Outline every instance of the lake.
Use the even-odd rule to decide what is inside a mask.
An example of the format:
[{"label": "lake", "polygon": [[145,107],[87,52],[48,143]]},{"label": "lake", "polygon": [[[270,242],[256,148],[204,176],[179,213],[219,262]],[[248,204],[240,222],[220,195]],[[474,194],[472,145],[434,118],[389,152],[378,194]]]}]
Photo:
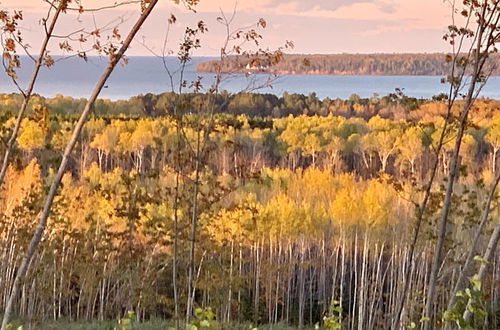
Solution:
[{"label": "lake", "polygon": [[[447,90],[447,85],[442,84],[440,76],[357,76],[309,75],[284,75],[276,78],[270,87],[254,90],[261,93],[271,93],[281,96],[283,92],[308,94],[314,91],[319,98],[347,98],[354,93],[364,97],[369,97],[376,93],[382,96],[394,92],[395,88],[404,88],[405,95],[423,98],[429,98]],[[106,64],[106,58],[90,57],[87,63],[78,58],[58,59],[55,65],[49,68],[44,67],[34,90],[38,94],[49,97],[59,94],[75,97],[88,97],[94,85],[97,78]],[[108,81],[107,86],[101,93],[101,98],[118,99],[127,99],[132,96],[147,93],[159,93],[172,90],[161,59],[153,57],[129,57],[128,65],[121,65],[117,67]],[[250,75],[249,77],[239,74],[228,77],[220,86],[230,92],[237,92],[248,88],[249,84],[260,85],[263,79],[267,79],[268,75]],[[209,57],[195,57],[185,70],[184,79],[190,82],[200,75],[203,86],[209,87],[213,80],[213,73],[196,73],[196,66],[198,62],[213,59]],[[500,77],[491,77],[481,95],[490,98],[500,99]],[[24,56],[22,60],[23,66],[19,71],[19,77],[24,88],[31,71],[31,62]],[[0,75],[0,92],[5,93],[18,91],[3,71]],[[178,66],[177,58],[169,58],[167,62],[169,67],[175,70]],[[178,73],[174,79],[179,80]]]}]

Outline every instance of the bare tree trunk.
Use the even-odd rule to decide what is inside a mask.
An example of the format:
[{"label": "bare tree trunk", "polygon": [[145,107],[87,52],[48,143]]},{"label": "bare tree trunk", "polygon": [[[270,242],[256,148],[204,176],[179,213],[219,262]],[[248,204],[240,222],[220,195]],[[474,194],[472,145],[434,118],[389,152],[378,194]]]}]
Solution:
[{"label": "bare tree trunk", "polygon": [[[345,260],[346,253],[345,244],[345,238],[342,231],[341,227],[340,240],[342,241],[341,250],[341,262],[340,283],[340,292],[339,301],[340,311],[341,311],[339,316],[342,320],[343,317],[344,303],[344,297],[345,275],[346,271]],[[340,248],[340,244],[339,242],[339,246]]]},{"label": "bare tree trunk", "polygon": [[[486,275],[486,271],[488,266],[491,262],[496,250],[497,245],[500,238],[500,222],[496,227],[490,238],[488,245],[483,258],[487,262],[481,264],[478,274],[479,281],[482,283]],[[472,314],[467,308],[463,315],[463,317],[466,322],[471,322]]]},{"label": "bare tree trunk", "polygon": [[[242,277],[242,264],[243,256],[242,252],[241,243],[239,243],[239,257],[238,264],[239,262],[238,269],[238,276],[240,280]],[[241,314],[241,290],[239,285],[238,292],[238,320],[240,320]]]},{"label": "bare tree trunk", "polygon": [[[444,203],[441,214],[438,230],[438,238],[435,250],[434,258],[431,269],[424,315],[431,318],[432,314],[432,310],[434,302],[435,290],[437,283],[438,270],[441,263],[442,255],[446,233],[449,213],[452,201],[452,197],[454,188],[454,184],[458,174],[459,154],[463,135],[465,130],[462,124],[456,139],[454,154],[452,161],[452,167],[449,174]],[[430,320],[425,324],[425,329],[430,329],[432,321]]]},{"label": "bare tree trunk", "polygon": [[492,172],[494,176],[496,173],[496,157],[499,150],[500,149],[495,147],[493,148],[492,161]]},{"label": "bare tree trunk", "polygon": [[474,258],[481,236],[483,230],[489,217],[490,211],[491,203],[495,196],[496,189],[499,183],[500,179],[500,175],[498,175],[492,187],[481,218],[481,221],[476,231],[473,242],[459,276],[454,288],[451,293],[450,298],[448,305],[448,309],[452,308],[456,301],[456,295],[459,290],[462,290],[463,286],[466,282],[470,267]]},{"label": "bare tree trunk", "polygon": [[254,323],[258,324],[259,316],[259,312],[260,290],[260,281],[261,265],[261,261],[260,242],[258,241],[253,245],[255,246],[254,251],[255,249],[255,273],[254,286],[253,309],[253,317]]},{"label": "bare tree trunk", "polygon": [[232,297],[233,291],[232,293],[233,287],[232,289],[233,283],[233,274],[234,254],[234,240],[231,240],[231,251],[230,260],[229,281],[228,296],[227,307],[226,318],[226,322],[230,322],[231,318],[231,311]]},{"label": "bare tree trunk", "polygon": [[350,329],[354,330],[357,320],[356,313],[358,301],[358,282],[359,284],[358,277],[358,227],[354,230],[356,230],[354,241],[354,253],[352,256],[351,273],[354,278],[353,280],[354,284],[350,283],[350,287],[354,285],[353,292],[351,292],[351,288],[349,288],[349,294],[352,295],[352,299],[350,299],[351,315],[351,320]]},{"label": "bare tree trunk", "polygon": [[[452,164],[448,179],[445,197],[441,213],[438,231],[438,238],[435,250],[433,263],[431,269],[424,313],[424,316],[432,318],[432,309],[434,302],[435,291],[437,283],[438,272],[445,240],[449,212],[451,207],[454,184],[457,178],[460,160],[459,152],[461,148],[462,140],[466,128],[469,111],[475,99],[476,87],[480,80],[482,68],[481,61],[481,51],[483,40],[483,34],[485,31],[485,26],[480,26],[478,29],[476,49],[474,50],[473,59],[474,65],[472,74],[470,80],[468,92],[462,107],[459,129],[455,140],[455,144],[451,161]],[[482,10],[482,18],[486,20],[486,8],[489,2],[485,0]],[[430,329],[433,320],[430,320],[424,324],[424,329]]]},{"label": "bare tree trunk", "polygon": [[[488,53],[498,37],[495,33],[498,22],[498,12],[493,9],[487,14],[487,9],[490,5],[494,8],[499,5],[497,0],[490,3],[488,0],[484,0],[479,6],[478,11],[472,9],[476,7],[471,7],[470,15],[472,18],[473,12],[477,13],[479,25],[476,30],[474,45],[476,49],[470,48],[468,54],[473,59],[467,58],[466,61],[474,63],[469,85],[469,89],[463,104],[460,125],[460,131],[456,140],[454,154],[452,157],[452,168],[451,172],[447,173],[448,179],[448,185],[446,193],[446,197],[441,217],[438,242],[436,248],[435,261],[432,267],[424,316],[429,316],[432,308],[435,286],[435,282],[441,253],[443,246],[448,214],[453,188],[453,184],[457,173],[458,159],[458,154],[463,133],[464,125],[466,124],[468,112],[475,98],[476,86],[480,81],[484,84],[485,80],[480,80],[483,70],[484,62],[486,58],[485,54]],[[417,223],[412,243],[410,247],[410,259],[413,259],[415,245],[419,233],[423,215],[427,205],[430,189],[435,176],[436,167],[439,160],[439,155],[442,148],[443,135],[446,133],[443,131],[436,155],[437,159],[425,195],[423,202],[420,204],[417,216]],[[450,91],[447,117],[445,123],[445,127],[448,123],[451,107],[459,92],[465,71],[455,77],[455,69],[457,66],[457,60],[460,55],[464,39],[464,35],[462,35],[460,40],[452,44],[457,46],[454,50],[453,62],[451,75],[452,79],[459,79],[458,86],[451,84]],[[406,281],[403,291],[402,299],[392,325],[392,329],[398,329],[401,314],[407,294],[409,281]],[[427,329],[431,326],[429,321],[425,326]],[[446,156],[446,152],[443,156],[443,162]],[[483,34],[486,34],[486,38],[483,38]]]},{"label": "bare tree trunk", "polygon": [[201,154],[200,149],[201,145],[200,136],[201,132],[198,131],[198,135],[196,155],[195,176],[192,198],[191,228],[190,237],[189,265],[188,274],[188,292],[186,314],[186,323],[189,323],[191,317],[194,304],[194,286],[195,258],[196,239],[198,216],[198,191],[199,187],[200,165],[200,158]]},{"label": "bare tree trunk", "polygon": [[361,270],[361,277],[359,295],[359,300],[358,305],[359,303],[358,322],[358,329],[361,330],[365,329],[365,320],[366,308],[365,310],[368,295],[368,291],[366,287],[366,282],[368,282],[367,278],[368,256],[368,229],[366,229],[365,232],[363,251]]},{"label": "bare tree trunk", "polygon": [[[172,278],[174,301],[174,310],[175,328],[179,330],[179,308],[180,310],[179,301],[179,297],[177,281],[178,273],[178,260],[179,248],[178,244],[179,238],[179,209],[180,187],[181,165],[180,148],[181,134],[181,129],[180,125],[182,121],[178,119],[176,127],[177,146],[176,147],[176,165],[177,165],[175,177],[174,203],[173,244],[172,276]],[[178,118],[177,107],[177,100],[173,106],[175,118]]]},{"label": "bare tree trunk", "polygon": [[72,136],[65,149],[59,168],[45,200],[43,209],[39,217],[38,223],[32,238],[17,271],[12,290],[6,307],[2,323],[1,330],[6,330],[8,326],[19,291],[32,258],[35,253],[42,238],[56,193],[67,166],[72,151],[75,146],[92,107],[105,83],[115,67],[122,57],[137,33],[159,0],[151,0],[149,4],[141,14],[137,21],[131,29],[127,37],[118,51],[114,56],[110,58],[108,65],[99,78],[89,99],[86,104],[74,129]]},{"label": "bare tree trunk", "polygon": [[[451,112],[451,105],[448,105],[448,110],[443,129],[440,135],[440,139],[436,148],[436,158],[432,167],[430,177],[426,187],[422,201],[418,206],[415,227],[413,231],[412,240],[409,247],[410,264],[412,259],[413,261],[416,246],[424,218],[425,213],[431,196],[431,191],[437,172],[439,165],[439,155],[442,149],[444,142],[447,128],[449,123]],[[398,304],[395,316],[394,316],[391,328],[395,330],[400,328],[399,327],[401,316],[406,300],[410,283],[410,278],[412,269],[410,267],[405,275],[406,279],[404,283],[400,301]]]}]

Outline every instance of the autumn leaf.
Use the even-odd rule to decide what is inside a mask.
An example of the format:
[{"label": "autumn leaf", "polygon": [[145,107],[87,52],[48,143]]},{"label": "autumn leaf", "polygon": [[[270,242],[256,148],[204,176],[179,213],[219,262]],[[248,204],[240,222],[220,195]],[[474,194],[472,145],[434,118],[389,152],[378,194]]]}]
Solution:
[{"label": "autumn leaf", "polygon": [[266,20],[262,18],[260,18],[258,22],[258,26],[261,26],[262,28],[266,28],[267,24]]},{"label": "autumn leaf", "polygon": [[8,38],[5,43],[5,47],[7,51],[15,51],[15,42],[12,38]]},{"label": "autumn leaf", "polygon": [[53,65],[54,65],[55,61],[54,60],[50,55],[46,55],[44,58],[44,62],[45,66],[50,67]]}]

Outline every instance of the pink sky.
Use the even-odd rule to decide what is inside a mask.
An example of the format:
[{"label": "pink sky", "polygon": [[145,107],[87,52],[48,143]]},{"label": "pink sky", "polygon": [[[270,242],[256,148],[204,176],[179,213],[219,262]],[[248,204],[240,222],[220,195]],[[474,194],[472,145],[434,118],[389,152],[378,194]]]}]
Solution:
[{"label": "pink sky", "polygon": [[[448,46],[441,38],[450,22],[450,7],[442,0],[240,0],[236,3],[237,15],[234,25],[235,28],[255,22],[262,16],[268,23],[268,27],[262,32],[265,40],[264,45],[273,48],[283,44],[287,40],[292,40],[295,45],[294,53],[344,53],[417,52],[441,52],[449,50]],[[230,14],[235,6],[235,0],[201,0],[197,14],[190,13],[167,0],[162,0],[156,11],[139,35],[140,40],[144,40],[149,47],[159,51],[161,47],[167,19],[171,13],[175,13],[179,19],[177,26],[172,32],[170,40],[171,48],[175,49],[180,40],[181,32],[186,26],[194,24],[197,20],[203,19],[207,24],[211,32],[202,39],[203,47],[196,55],[213,55],[217,53],[224,38],[223,30],[216,18],[220,14],[220,10]],[[58,26],[58,32],[62,34],[82,27],[92,25],[94,20],[101,26],[120,16],[125,17],[126,21],[122,25],[123,34],[137,14],[137,5],[130,5],[91,16],[87,14],[79,18],[74,14],[66,15]],[[0,7],[4,9],[22,9],[26,19],[23,25],[25,37],[33,47],[37,48],[41,35],[39,21],[48,7],[40,0],[0,0]],[[118,0],[82,0],[83,5],[89,7],[113,4]],[[151,53],[137,41],[130,50],[129,55],[148,55]]]}]

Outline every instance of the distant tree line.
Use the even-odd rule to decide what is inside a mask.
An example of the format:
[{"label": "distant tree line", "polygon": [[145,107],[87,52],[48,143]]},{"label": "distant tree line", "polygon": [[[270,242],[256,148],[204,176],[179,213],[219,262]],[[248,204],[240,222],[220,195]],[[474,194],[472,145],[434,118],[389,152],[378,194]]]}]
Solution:
[{"label": "distant tree line", "polygon": [[[433,54],[348,54],[312,55],[286,54],[279,62],[269,66],[258,59],[243,57],[232,57],[224,61],[221,68],[222,72],[242,72],[249,73],[262,71],[280,74],[313,74],[336,75],[432,75],[443,76],[449,74],[451,65],[446,54],[440,53]],[[200,72],[216,72],[221,62],[216,60],[199,63],[196,68]],[[496,53],[491,59],[491,63],[498,63],[499,57]],[[500,67],[493,69],[492,75],[500,75]]]},{"label": "distant tree line", "polygon": [[[377,115],[387,118],[406,118],[423,104],[436,101],[442,101],[446,96],[438,95],[429,100],[405,96],[400,91],[384,96],[374,94],[368,98],[363,98],[354,93],[348,99],[328,98],[320,99],[314,92],[308,95],[291,93],[286,92],[280,97],[273,94],[247,93],[240,93],[232,94],[224,92],[217,96],[217,112],[237,115],[245,114],[251,117],[255,116],[279,118],[288,116],[309,115],[327,116],[331,114],[346,117],[359,117],[367,119]],[[154,117],[173,114],[177,95],[170,92],[159,94],[153,94],[149,93],[132,97],[127,100],[121,100],[97,99],[93,109],[95,115],[106,117],[126,116],[131,117]],[[41,104],[46,106],[50,115],[73,116],[83,109],[86,100],[82,98],[74,98],[60,95],[50,98],[34,95],[30,103],[32,109]],[[22,97],[18,94],[0,94],[0,116],[11,116],[22,102]],[[184,104],[191,102],[203,101],[208,95],[187,93],[182,96]],[[488,103],[496,105],[500,102],[492,100]],[[178,110],[183,111],[181,106]]]}]

